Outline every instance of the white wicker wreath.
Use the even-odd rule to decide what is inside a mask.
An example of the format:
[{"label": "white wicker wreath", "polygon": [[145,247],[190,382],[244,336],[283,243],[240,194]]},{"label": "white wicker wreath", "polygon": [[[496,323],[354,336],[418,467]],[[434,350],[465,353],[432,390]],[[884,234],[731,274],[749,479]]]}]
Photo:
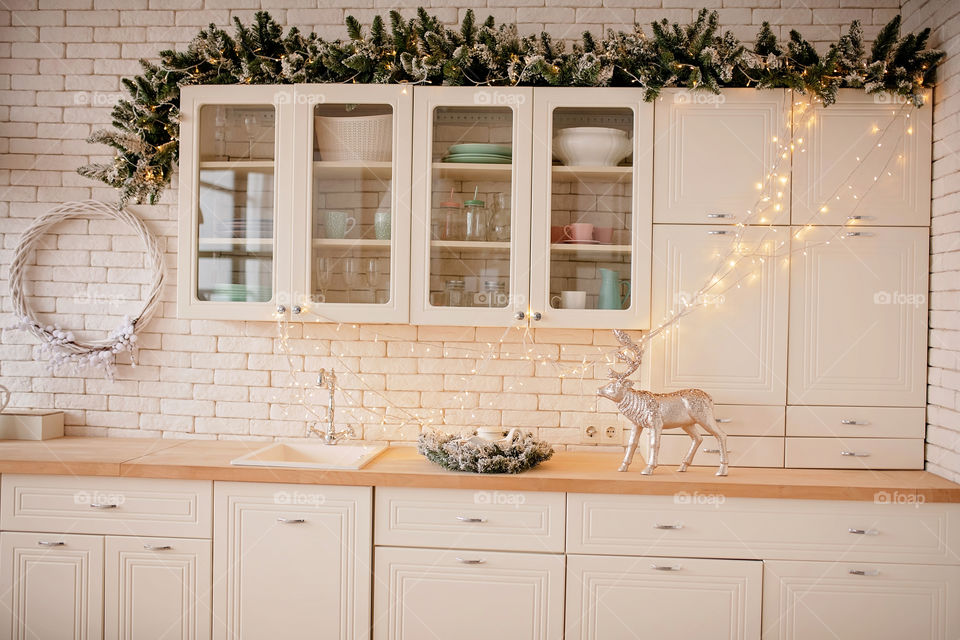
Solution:
[{"label": "white wicker wreath", "polygon": [[[68,202],[55,207],[35,220],[22,235],[17,246],[10,269],[9,286],[18,328],[28,331],[42,342],[42,353],[48,356],[48,364],[52,370],[67,366],[77,369],[88,366],[101,369],[111,380],[115,372],[116,353],[129,352],[135,365],[137,332],[154,313],[158,305],[165,272],[162,252],[156,238],[136,215],[115,205],[90,200],[79,202]],[[68,219],[96,216],[116,219],[131,227],[144,244],[153,274],[150,284],[150,292],[139,315],[133,318],[125,316],[122,324],[111,332],[106,339],[83,341],[76,340],[72,331],[63,329],[58,325],[44,326],[36,319],[25,298],[23,284],[28,263],[36,242],[54,226]]]}]

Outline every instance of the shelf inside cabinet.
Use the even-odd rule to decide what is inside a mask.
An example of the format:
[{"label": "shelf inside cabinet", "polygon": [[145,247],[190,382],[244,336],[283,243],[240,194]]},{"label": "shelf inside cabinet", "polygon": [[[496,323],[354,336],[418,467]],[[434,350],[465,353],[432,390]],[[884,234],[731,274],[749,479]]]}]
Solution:
[{"label": "shelf inside cabinet", "polygon": [[199,238],[198,242],[198,246],[200,250],[208,249],[212,246],[220,247],[225,246],[238,247],[236,246],[271,248],[274,240],[273,238]]},{"label": "shelf inside cabinet", "polygon": [[434,162],[432,166],[435,176],[445,179],[468,181],[509,181],[512,173],[512,164],[455,163]]},{"label": "shelf inside cabinet", "polygon": [[383,180],[388,180],[392,178],[393,166],[391,162],[358,161],[313,161],[314,178],[319,177],[323,179],[355,179],[359,177],[366,178],[373,178]]},{"label": "shelf inside cabinet", "polygon": [[463,241],[441,240],[432,240],[431,247],[461,250],[472,250],[476,251],[489,250],[498,250],[509,251],[511,246],[510,242],[486,241]]},{"label": "shelf inside cabinet", "polygon": [[313,239],[313,246],[342,247],[351,248],[355,247],[362,248],[389,248],[391,245],[391,240],[387,239],[354,239],[350,238],[334,239],[321,239]]},{"label": "shelf inside cabinet", "polygon": [[201,161],[199,165],[200,170],[229,170],[242,171],[273,170],[275,165],[274,161],[269,159],[248,159],[246,160],[211,160]]},{"label": "shelf inside cabinet", "polygon": [[570,253],[579,252],[602,253],[629,253],[632,249],[631,245],[593,244],[558,243],[551,244],[551,251]]},{"label": "shelf inside cabinet", "polygon": [[633,166],[573,166],[553,165],[552,174],[554,180],[566,182],[619,182],[631,180],[633,171]]}]

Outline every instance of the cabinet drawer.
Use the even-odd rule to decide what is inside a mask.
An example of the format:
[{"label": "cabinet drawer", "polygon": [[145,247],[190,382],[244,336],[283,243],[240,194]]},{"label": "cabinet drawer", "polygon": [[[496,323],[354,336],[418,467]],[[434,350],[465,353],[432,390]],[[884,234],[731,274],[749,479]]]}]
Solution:
[{"label": "cabinet drawer", "polygon": [[511,553],[478,551],[377,547],[375,551],[374,617],[373,640],[425,640],[429,639],[486,640],[490,638],[534,640],[555,640],[562,638],[565,558],[562,554]]},{"label": "cabinet drawer", "polygon": [[925,409],[921,407],[849,407],[827,406],[814,407],[802,406],[792,406],[787,408],[787,436],[818,436],[897,438],[925,438]]},{"label": "cabinet drawer", "polygon": [[786,437],[785,458],[787,468],[883,469],[924,469],[924,440],[920,438],[796,438]]},{"label": "cabinet drawer", "polygon": [[[731,467],[783,467],[784,462],[783,437],[728,436],[727,441],[729,459]],[[689,449],[692,441],[687,435],[663,434],[658,463],[666,465],[678,465]],[[704,435],[703,441],[695,456],[692,464],[702,466],[719,466],[719,449],[715,437],[708,435]],[[649,441],[643,438],[638,449],[646,459],[649,454]]]},{"label": "cabinet drawer", "polygon": [[726,498],[722,495],[678,492],[675,496],[635,496],[568,494],[568,553],[713,557],[757,559],[861,560],[960,564],[954,550],[960,545],[960,504],[916,504],[902,496],[878,493],[877,502]]},{"label": "cabinet drawer", "polygon": [[375,544],[380,545],[475,549],[507,549],[515,551],[563,552],[564,547],[564,493],[482,491],[443,489],[377,488],[375,498]]},{"label": "cabinet drawer", "polygon": [[715,406],[715,417],[722,430],[729,436],[783,436],[785,432],[785,415],[783,406],[746,405],[728,405],[720,404]]},{"label": "cabinet drawer", "polygon": [[911,564],[884,564],[853,562],[777,562],[764,562],[762,617],[764,621],[764,640],[803,640],[811,638],[828,638],[886,640],[916,639],[935,640],[954,640],[960,636],[960,611],[957,594],[960,589],[960,567]]},{"label": "cabinet drawer", "polygon": [[[636,631],[642,629],[644,638],[709,638],[731,640],[756,640],[760,638],[762,578],[762,561],[645,557],[569,555],[567,561],[566,640],[624,639],[641,637]],[[690,609],[698,611],[700,615],[686,615]]]},{"label": "cabinet drawer", "polygon": [[45,476],[36,475],[3,475],[0,481],[0,525],[4,530],[62,532],[98,534],[160,536],[198,538],[210,538],[212,534],[212,482],[206,481],[131,478]]}]

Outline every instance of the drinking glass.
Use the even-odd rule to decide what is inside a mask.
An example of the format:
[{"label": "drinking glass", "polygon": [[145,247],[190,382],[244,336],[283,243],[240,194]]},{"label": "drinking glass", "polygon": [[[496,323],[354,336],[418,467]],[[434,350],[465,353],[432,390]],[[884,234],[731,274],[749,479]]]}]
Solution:
[{"label": "drinking glass", "polygon": [[381,276],[380,269],[379,260],[375,258],[370,258],[367,262],[367,270],[365,276],[365,285],[371,290],[372,294],[373,303],[377,304],[379,302],[377,296],[377,287]]},{"label": "drinking glass", "polygon": [[243,122],[248,141],[248,158],[253,159],[252,147],[258,132],[258,128],[259,122],[257,116],[250,113],[249,115],[245,116]]},{"label": "drinking glass", "polygon": [[314,259],[314,287],[318,294],[318,298],[319,302],[326,302],[326,291],[330,284],[331,278],[332,266],[330,258],[321,256]]}]

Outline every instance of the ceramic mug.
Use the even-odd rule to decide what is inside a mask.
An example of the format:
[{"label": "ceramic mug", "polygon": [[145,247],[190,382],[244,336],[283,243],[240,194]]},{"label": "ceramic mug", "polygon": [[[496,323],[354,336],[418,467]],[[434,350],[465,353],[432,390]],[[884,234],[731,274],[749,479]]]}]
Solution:
[{"label": "ceramic mug", "polygon": [[593,239],[600,244],[612,244],[613,232],[613,227],[594,227],[593,232]]},{"label": "ceramic mug", "polygon": [[391,237],[391,211],[376,211],[374,218],[374,229],[376,239],[383,240],[389,240]]},{"label": "ceramic mug", "polygon": [[345,238],[356,225],[356,219],[350,216],[344,211],[338,211],[332,210],[326,212],[326,238],[335,239],[340,239]]},{"label": "ceramic mug", "polygon": [[554,295],[551,299],[551,303],[555,308],[570,309],[585,309],[586,303],[586,291],[578,290],[562,291],[560,295]]},{"label": "ceramic mug", "polygon": [[591,223],[573,223],[564,227],[564,233],[567,238],[575,242],[588,242],[593,240],[594,225]]}]

